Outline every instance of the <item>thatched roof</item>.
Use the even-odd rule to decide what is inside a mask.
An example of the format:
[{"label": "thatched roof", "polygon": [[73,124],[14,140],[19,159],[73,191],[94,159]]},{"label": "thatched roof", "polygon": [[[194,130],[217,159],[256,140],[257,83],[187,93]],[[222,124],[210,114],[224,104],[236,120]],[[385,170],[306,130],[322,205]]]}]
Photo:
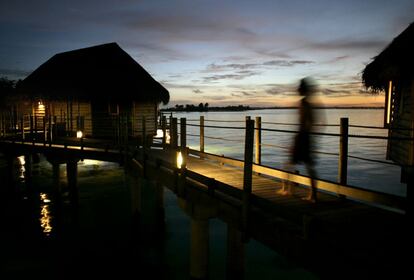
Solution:
[{"label": "thatched roof", "polygon": [[408,27],[387,46],[379,55],[375,57],[371,63],[367,65],[363,71],[362,79],[366,87],[375,91],[386,90],[389,81],[392,80],[412,79],[414,76],[414,23],[411,23]]},{"label": "thatched roof", "polygon": [[128,54],[115,43],[105,44],[71,51],[57,54],[44,63],[23,80],[19,86],[19,92],[31,96],[50,99],[65,99],[68,97],[84,100],[105,100],[118,102],[141,101],[150,101],[168,103],[169,99],[169,92],[158,82]]}]

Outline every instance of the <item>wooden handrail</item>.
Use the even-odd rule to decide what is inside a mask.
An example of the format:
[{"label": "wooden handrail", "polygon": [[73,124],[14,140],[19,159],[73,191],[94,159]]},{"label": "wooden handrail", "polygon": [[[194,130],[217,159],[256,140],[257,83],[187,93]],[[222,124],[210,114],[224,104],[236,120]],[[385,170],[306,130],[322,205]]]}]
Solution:
[{"label": "wooden handrail", "polygon": [[[402,210],[406,210],[406,199],[403,197],[371,190],[363,189],[355,186],[347,185],[342,185],[338,183],[326,180],[316,179],[316,182],[318,190],[322,190],[330,193],[345,196],[352,199],[364,202],[386,206]],[[262,165],[253,164],[253,171],[260,174],[269,176],[283,180],[288,180],[306,186],[311,186],[311,180],[309,176],[301,175],[275,168]],[[189,149],[189,153],[201,157],[222,163],[241,168],[244,166],[243,161],[231,158],[208,153],[201,153],[200,151]]]}]

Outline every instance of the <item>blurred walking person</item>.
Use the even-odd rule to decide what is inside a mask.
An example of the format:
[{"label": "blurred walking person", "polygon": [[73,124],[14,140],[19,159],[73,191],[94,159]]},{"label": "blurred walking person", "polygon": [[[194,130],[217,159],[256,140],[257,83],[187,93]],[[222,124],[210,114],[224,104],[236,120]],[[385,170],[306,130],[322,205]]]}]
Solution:
[{"label": "blurred walking person", "polygon": [[[311,179],[311,188],[309,196],[305,199],[315,202],[317,201],[316,173],[315,168],[315,162],[311,154],[312,146],[313,146],[311,134],[316,117],[312,107],[311,97],[316,90],[316,85],[311,78],[307,77],[300,80],[298,91],[299,95],[302,97],[299,106],[299,122],[300,120],[299,130],[294,139],[294,145],[291,151],[290,157],[288,165],[289,171],[293,170],[293,166],[297,164],[302,163],[306,165],[307,172]],[[285,181],[283,184],[282,194],[286,194],[291,191],[286,189],[290,183]]]}]

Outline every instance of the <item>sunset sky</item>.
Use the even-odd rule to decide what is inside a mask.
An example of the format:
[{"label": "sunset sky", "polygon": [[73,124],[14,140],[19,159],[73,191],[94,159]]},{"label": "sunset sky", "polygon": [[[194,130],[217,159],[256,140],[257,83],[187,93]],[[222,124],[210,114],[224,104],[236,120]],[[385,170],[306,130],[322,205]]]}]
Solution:
[{"label": "sunset sky", "polygon": [[312,76],[319,84],[319,100],[326,105],[349,105],[378,106],[383,105],[384,96],[367,93],[361,85],[360,74],[366,64],[385,47],[414,20],[414,0],[376,0],[334,1],[324,0],[302,1],[257,0],[253,1],[201,0],[122,0],[118,1],[100,0],[40,0],[34,1],[0,0],[0,75],[13,79],[23,78],[56,53],[115,41],[170,91],[171,99],[169,106],[178,104],[207,102],[211,105],[223,105],[280,106],[293,105],[296,87],[299,79],[305,76]]}]

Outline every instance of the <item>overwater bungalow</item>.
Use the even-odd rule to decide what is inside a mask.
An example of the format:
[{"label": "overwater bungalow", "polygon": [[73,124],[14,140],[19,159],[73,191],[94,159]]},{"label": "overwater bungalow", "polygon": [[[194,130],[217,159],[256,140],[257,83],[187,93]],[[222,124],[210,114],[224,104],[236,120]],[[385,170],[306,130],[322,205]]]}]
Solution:
[{"label": "overwater bungalow", "polygon": [[73,136],[80,132],[85,137],[91,136],[95,138],[108,138],[119,132],[119,122],[127,123],[128,137],[140,137],[142,132],[143,117],[145,117],[146,136],[151,136],[156,133],[158,112],[160,103],[169,103],[169,92],[115,42],[56,54],[36,69],[17,86],[17,95],[10,99],[12,115],[17,127],[21,124],[28,129],[31,116],[36,119],[35,124],[41,126],[43,122],[47,122],[44,126],[48,127],[48,122],[53,122],[53,124],[62,135]]},{"label": "overwater bungalow", "polygon": [[414,157],[414,141],[404,140],[400,138],[412,138],[414,135],[414,73],[413,69],[414,61],[414,23],[412,23],[399,35],[378,55],[367,65],[363,71],[362,78],[366,87],[378,92],[385,91],[384,126],[389,129],[389,136],[397,139],[392,139],[388,141],[387,157],[402,166],[402,182],[407,182],[409,174],[413,175]]}]

